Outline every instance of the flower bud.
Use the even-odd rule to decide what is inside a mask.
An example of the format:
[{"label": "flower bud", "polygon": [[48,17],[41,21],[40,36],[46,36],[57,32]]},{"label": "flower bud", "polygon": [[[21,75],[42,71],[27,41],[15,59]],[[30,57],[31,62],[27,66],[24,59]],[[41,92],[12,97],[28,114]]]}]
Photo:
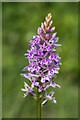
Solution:
[{"label": "flower bud", "polygon": [[49,29],[52,25],[53,21],[51,20],[49,24]]},{"label": "flower bud", "polygon": [[49,13],[48,16],[49,18],[51,15],[51,13]]},{"label": "flower bud", "polygon": [[55,38],[57,33],[55,33],[52,35],[52,39],[54,39]]},{"label": "flower bud", "polygon": [[42,30],[39,26],[37,33],[40,35],[42,34]]},{"label": "flower bud", "polygon": [[52,32],[54,32],[55,28],[56,27],[54,27],[49,30]]}]

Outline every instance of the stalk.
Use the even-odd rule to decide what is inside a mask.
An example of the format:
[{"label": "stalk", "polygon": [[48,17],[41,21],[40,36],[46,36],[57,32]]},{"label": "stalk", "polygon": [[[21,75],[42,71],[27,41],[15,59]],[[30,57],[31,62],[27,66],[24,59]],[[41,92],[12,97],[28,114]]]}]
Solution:
[{"label": "stalk", "polygon": [[39,97],[40,94],[37,90],[37,120],[41,120],[41,101]]}]

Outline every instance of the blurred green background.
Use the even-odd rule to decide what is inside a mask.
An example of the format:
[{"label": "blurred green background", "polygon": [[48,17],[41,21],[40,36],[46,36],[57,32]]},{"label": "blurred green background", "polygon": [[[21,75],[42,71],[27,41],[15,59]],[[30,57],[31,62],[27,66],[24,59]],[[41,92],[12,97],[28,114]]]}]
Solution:
[{"label": "blurred green background", "polygon": [[38,28],[41,24],[41,22],[43,22],[46,15],[51,12],[52,14],[53,24],[56,28],[57,36],[59,36],[59,41],[62,45],[61,47],[57,48],[57,51],[62,58],[61,60],[62,64],[60,71],[55,80],[61,87],[60,89],[58,88],[54,89],[57,102],[57,104],[53,104],[49,101],[44,107],[43,105],[42,114],[42,118],[77,118],[78,116],[78,3],[56,2],[34,2],[28,3],[30,2],[18,3],[19,2],[12,3],[8,3],[4,2],[6,3],[2,3],[2,33],[3,31],[2,38],[3,36],[2,43],[2,72],[3,94],[2,98],[3,104],[3,110],[2,114],[3,118],[36,118],[37,114],[37,106],[36,102],[33,98],[33,97],[29,95],[28,97],[24,98],[23,97],[24,92],[21,91],[21,88],[23,88],[23,84],[26,79],[20,76],[20,74],[25,66],[28,65],[28,61],[24,57],[24,53],[28,50],[26,49],[30,49],[29,43],[33,36],[37,34],[37,30]]}]

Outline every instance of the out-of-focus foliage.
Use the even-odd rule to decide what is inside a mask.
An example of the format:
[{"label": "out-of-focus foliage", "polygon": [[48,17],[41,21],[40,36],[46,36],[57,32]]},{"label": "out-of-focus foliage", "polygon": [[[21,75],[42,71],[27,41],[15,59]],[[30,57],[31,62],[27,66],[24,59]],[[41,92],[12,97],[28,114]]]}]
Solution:
[{"label": "out-of-focus foliage", "polygon": [[44,107],[43,105],[42,113],[42,117],[45,118],[57,118],[77,118],[78,116],[78,86],[77,82],[78,76],[77,74],[78,70],[78,34],[78,4],[76,3],[67,3],[45,2],[39,3],[33,2],[31,3],[27,2],[25,3],[3,3],[2,10],[3,8],[2,17],[2,31],[3,33],[2,38],[3,36],[2,43],[2,62],[3,60],[2,67],[2,72],[3,94],[3,118],[36,118],[37,111],[37,107],[36,101],[33,97],[29,95],[28,97],[24,98],[23,97],[23,93],[20,88],[23,88],[23,82],[27,80],[26,79],[21,77],[20,74],[22,72],[22,68],[28,65],[28,61],[24,57],[24,53],[30,48],[29,43],[29,42],[32,38],[37,32],[37,28],[42,24],[40,23],[44,21],[44,18],[47,14],[51,12],[53,21],[53,26],[57,27],[56,28],[57,36],[59,36],[59,42],[63,45],[57,49],[58,52],[61,57],[62,66],[60,66],[60,72],[55,80],[55,82],[61,85],[61,88],[58,88],[54,89],[57,102],[57,104],[53,104],[49,101]]}]

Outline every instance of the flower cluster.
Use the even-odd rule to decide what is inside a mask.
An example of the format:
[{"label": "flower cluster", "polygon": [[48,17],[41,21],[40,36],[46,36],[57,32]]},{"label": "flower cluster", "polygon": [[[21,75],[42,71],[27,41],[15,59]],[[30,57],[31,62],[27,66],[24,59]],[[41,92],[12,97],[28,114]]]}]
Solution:
[{"label": "flower cluster", "polygon": [[54,82],[54,79],[60,68],[59,69],[59,65],[61,65],[60,61],[61,57],[56,53],[56,49],[54,49],[58,46],[61,46],[61,44],[55,44],[57,43],[59,38],[57,37],[56,36],[57,33],[54,33],[55,27],[51,27],[53,22],[52,19],[51,13],[50,12],[46,18],[45,17],[45,22],[43,23],[41,23],[41,27],[38,28],[37,33],[39,35],[33,36],[33,37],[31,41],[30,42],[31,49],[26,51],[28,52],[25,55],[29,61],[29,66],[27,66],[22,70],[26,71],[30,71],[29,72],[27,75],[26,73],[22,74],[21,75],[26,78],[29,79],[30,83],[31,83],[30,86],[25,82],[24,81],[24,85],[25,89],[21,89],[21,90],[27,92],[24,95],[25,98],[30,92],[33,96],[37,96],[35,92],[34,91],[34,87],[37,87],[38,91],[38,92],[42,94],[44,99],[43,98],[42,105],[46,103],[49,99],[52,103],[56,103],[55,97],[53,97],[54,93],[52,90],[47,96],[47,88],[51,87],[55,88],[56,86],[60,88],[60,86]]}]

